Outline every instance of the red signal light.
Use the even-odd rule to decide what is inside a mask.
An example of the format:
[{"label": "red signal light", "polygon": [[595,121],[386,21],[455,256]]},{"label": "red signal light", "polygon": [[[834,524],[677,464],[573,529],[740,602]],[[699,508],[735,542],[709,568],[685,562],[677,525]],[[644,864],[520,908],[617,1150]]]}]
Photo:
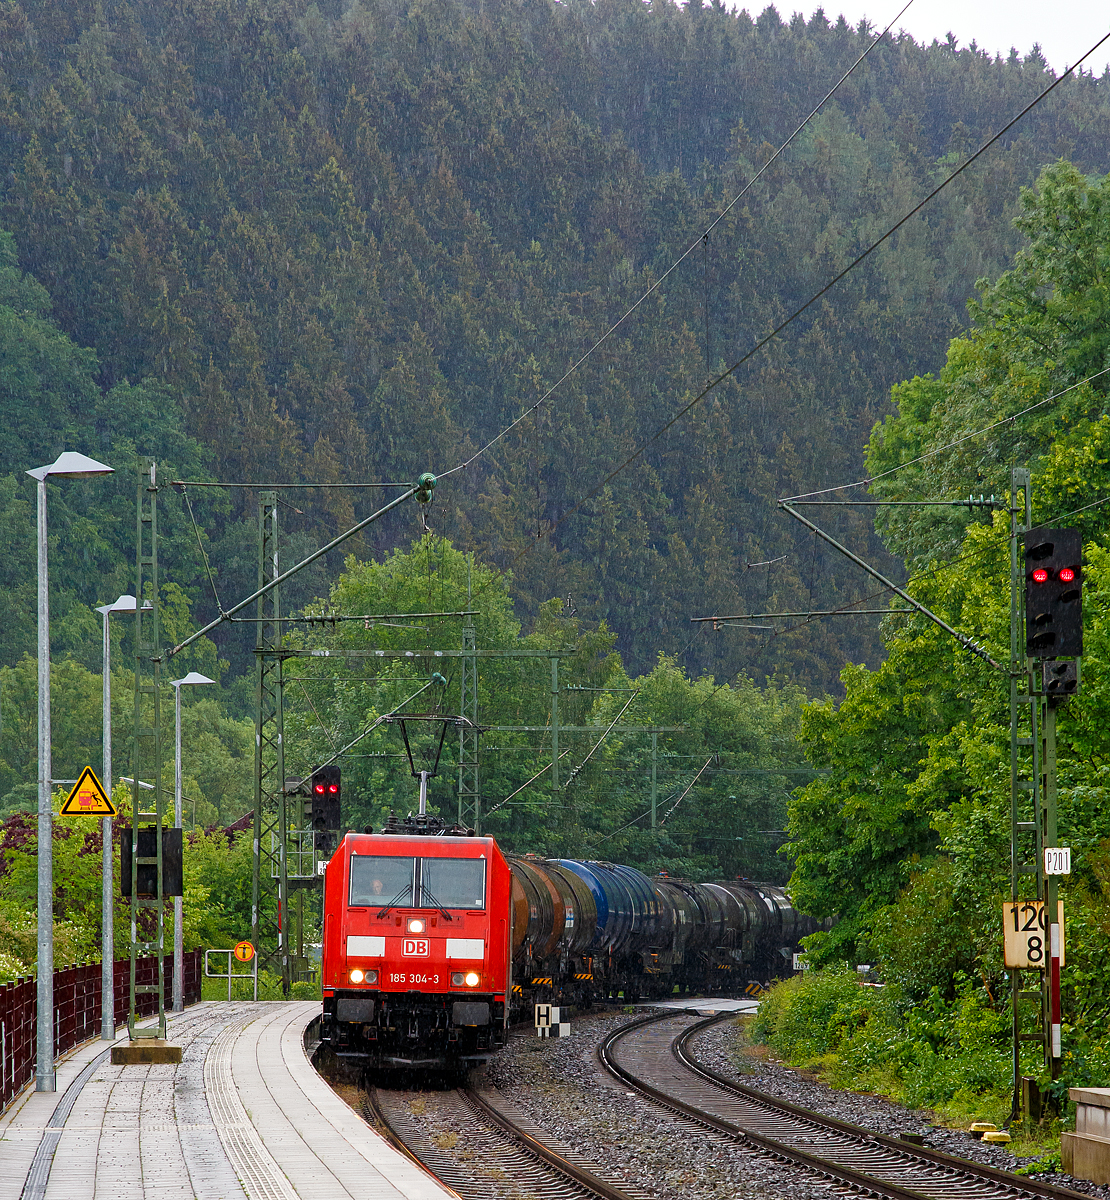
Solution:
[{"label": "red signal light", "polygon": [[[328,786],[328,792],[331,794],[337,794],[339,791],[339,786],[333,783]],[[323,790],[322,788],[319,790]]]},{"label": "red signal light", "polygon": [[1062,567],[1059,573],[1059,579],[1064,582],[1070,582],[1074,580],[1075,576],[1075,571],[1069,567]]},{"label": "red signal light", "polygon": [[324,794],[325,790],[325,785],[321,783],[317,783],[314,788],[314,793],[320,795]]},{"label": "red signal light", "polygon": [[1032,577],[1033,581],[1039,584],[1044,583],[1048,580],[1048,571],[1044,568],[1036,568],[1032,573]]}]

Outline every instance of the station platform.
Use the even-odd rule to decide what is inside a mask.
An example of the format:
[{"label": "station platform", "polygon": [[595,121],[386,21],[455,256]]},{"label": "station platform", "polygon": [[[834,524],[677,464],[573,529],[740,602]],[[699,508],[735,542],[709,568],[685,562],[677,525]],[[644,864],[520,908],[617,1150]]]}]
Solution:
[{"label": "station platform", "polygon": [[704,1016],[733,1012],[739,1015],[751,1015],[757,1011],[759,1004],[758,1000],[745,998],[686,997],[643,1002],[635,1006],[645,1008],[663,1008],[689,1012]]},{"label": "station platform", "polygon": [[319,1010],[318,1002],[204,1003],[169,1019],[169,1039],[183,1047],[180,1065],[112,1066],[108,1041],[96,1040],[78,1048],[58,1065],[56,1093],[23,1092],[0,1118],[0,1200],[439,1200],[453,1195],[373,1131],[315,1072],[304,1049],[304,1030]]}]

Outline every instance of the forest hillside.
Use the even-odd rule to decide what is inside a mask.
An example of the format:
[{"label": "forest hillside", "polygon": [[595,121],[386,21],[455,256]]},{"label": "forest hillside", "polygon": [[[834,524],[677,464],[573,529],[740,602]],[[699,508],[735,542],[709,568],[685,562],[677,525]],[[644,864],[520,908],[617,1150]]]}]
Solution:
[{"label": "forest hillside", "polygon": [[[703,231],[867,45],[874,31],[835,21],[636,0],[434,0],[307,3],[303,0],[5,0],[0,6],[0,224],[4,225],[0,489],[0,589],[10,620],[0,653],[9,666],[33,645],[32,551],[22,532],[33,509],[24,470],[75,447],[129,469],[135,449],[160,456],[166,478],[232,482],[390,482],[449,472],[538,400]],[[997,278],[1024,242],[1014,224],[1020,187],[1063,156],[1090,174],[1110,163],[1110,79],[1072,78],[869,260],[594,497],[585,497],[716,372],[805,300],[1054,78],[1038,54],[996,60],[972,48],[900,38],[880,43],[792,147],[630,318],[535,412],[469,467],[443,478],[428,520],[433,532],[511,572],[513,601],[527,628],[550,597],[568,597],[583,620],[608,622],[630,672],[649,671],[662,650],[696,674],[773,676],[836,692],[844,661],[878,663],[882,644],[870,620],[830,621],[779,634],[689,626],[691,615],[830,606],[873,589],[775,509],[775,498],[862,477],[865,443],[899,381],[940,367],[980,277]],[[134,475],[122,468],[113,480],[58,489],[50,504],[53,536],[74,553],[56,556],[55,649],[84,656],[97,646],[88,607],[132,589]],[[252,590],[256,577],[255,491],[195,489],[163,500],[164,572],[196,619],[216,613],[191,516],[225,604]],[[297,494],[280,511],[287,560],[368,513],[384,493],[322,487]],[[382,521],[352,550],[376,556],[422,533],[413,515]],[[896,571],[865,514],[829,516],[831,528]],[[248,672],[253,629],[217,634],[234,676]],[[327,592],[323,567],[286,590],[288,606]],[[973,471],[953,486],[980,491]]]}]

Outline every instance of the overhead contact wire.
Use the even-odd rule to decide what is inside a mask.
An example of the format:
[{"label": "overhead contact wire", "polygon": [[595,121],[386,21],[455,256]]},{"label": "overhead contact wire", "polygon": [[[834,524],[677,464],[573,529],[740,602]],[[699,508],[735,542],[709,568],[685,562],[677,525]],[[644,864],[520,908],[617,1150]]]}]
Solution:
[{"label": "overhead contact wire", "polygon": [[784,498],[779,502],[790,503],[853,488],[869,486],[902,470],[951,449],[1029,414],[1057,399],[1109,373],[1109,366],[1084,378],[1022,410],[994,422],[978,430],[966,434],[944,445],[931,449],[916,457],[878,474],[861,480]]},{"label": "overhead contact wire", "polygon": [[1067,78],[1110,37],[1109,31],[1077,61],[1047,87],[909,211],[812,296],[756,343],[743,355],[713,379],[648,438],[630,455],[551,526],[552,531],[578,512],[583,505],[599,493],[629,466],[640,458],[648,448],[742,366],[802,315],[889,239],[1002,137]]},{"label": "overhead contact wire", "polygon": [[218,595],[208,556],[204,547],[200,532],[195,518],[187,487],[182,485],[182,494],[185,499],[193,529],[205,568],[209,583],[218,611],[222,616],[224,611]]},{"label": "overhead contact wire", "polygon": [[[439,476],[442,479],[468,467],[539,409],[580,366],[585,363],[700,245],[706,244],[710,234],[785,151],[890,30],[914,1],[908,0],[901,10],[864,50],[836,83],[759,170],[708,226],[640,297],[564,373],[538,400],[467,459]],[[707,374],[709,369],[707,356]]]}]

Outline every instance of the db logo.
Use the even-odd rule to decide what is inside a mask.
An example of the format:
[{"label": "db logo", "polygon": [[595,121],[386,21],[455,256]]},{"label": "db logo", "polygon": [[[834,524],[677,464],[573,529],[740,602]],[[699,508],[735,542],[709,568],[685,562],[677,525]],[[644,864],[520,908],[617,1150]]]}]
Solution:
[{"label": "db logo", "polygon": [[403,938],[402,955],[409,957],[419,956],[428,957],[430,952],[428,939]]}]

